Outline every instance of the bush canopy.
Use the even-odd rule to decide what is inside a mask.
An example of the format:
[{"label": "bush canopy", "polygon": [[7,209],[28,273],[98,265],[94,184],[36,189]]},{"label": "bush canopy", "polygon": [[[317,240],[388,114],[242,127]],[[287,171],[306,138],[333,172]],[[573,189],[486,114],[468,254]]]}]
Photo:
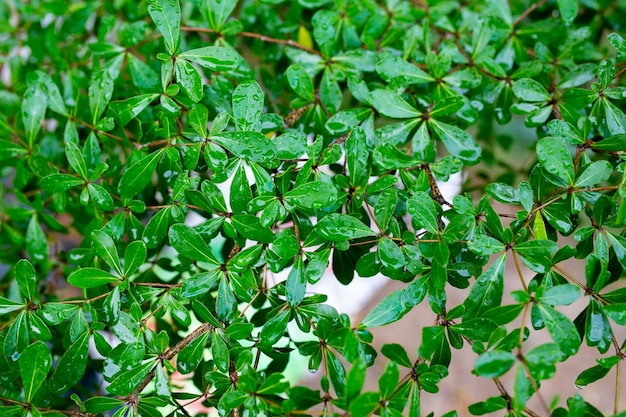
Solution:
[{"label": "bush canopy", "polygon": [[[445,416],[482,415],[577,417],[619,415],[624,341],[618,336],[626,324],[626,199],[626,83],[625,2],[602,0],[476,1],[400,0],[185,0],[115,1],[8,0],[0,3],[0,158],[1,164],[0,259],[5,268],[0,279],[0,416],[188,416],[216,410],[220,416],[426,416],[431,410],[421,394],[435,392],[462,346],[471,346],[476,382],[496,385],[496,396],[474,399],[468,410],[452,410]],[[314,294],[308,286],[325,279],[346,284],[378,274],[403,283],[357,322],[326,303],[326,294]],[[591,366],[567,384],[605,384],[610,405],[596,406],[579,394],[562,400],[543,397],[540,383],[554,377],[557,364],[581,360],[581,344],[595,348]],[[370,329],[396,322],[421,302],[429,306],[433,316],[413,325],[422,342],[416,352],[394,342],[374,349]],[[289,375],[299,356],[321,377],[312,387]],[[439,187],[454,175],[465,175],[459,194],[446,200]],[[374,361],[384,364],[377,391],[363,390]],[[446,300],[450,289],[464,293],[461,304]],[[570,273],[564,266],[571,259],[583,266]]]}]

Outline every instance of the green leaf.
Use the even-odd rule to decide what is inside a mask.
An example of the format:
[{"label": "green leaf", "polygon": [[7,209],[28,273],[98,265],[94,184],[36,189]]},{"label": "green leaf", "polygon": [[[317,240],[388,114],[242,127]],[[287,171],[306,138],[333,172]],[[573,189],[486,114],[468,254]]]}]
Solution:
[{"label": "green leaf", "polygon": [[604,181],[608,180],[613,171],[612,165],[607,161],[596,161],[588,165],[584,170],[578,177],[575,184],[576,187],[585,187],[594,186]]},{"label": "green leaf", "polygon": [[382,326],[397,321],[407,313],[406,309],[402,302],[403,290],[398,290],[388,295],[373,309],[368,314],[363,321],[363,326],[368,327],[373,327]]},{"label": "green leaf", "polygon": [[626,41],[622,36],[617,33],[612,33],[607,36],[608,40],[615,49],[619,52],[623,54],[626,54]]},{"label": "green leaf", "polygon": [[601,359],[597,359],[598,364],[581,372],[578,376],[575,382],[575,386],[580,389],[586,386],[591,383],[599,380],[605,377],[610,371],[619,361],[618,356],[613,356]]},{"label": "green leaf", "polygon": [[412,219],[416,223],[418,227],[422,228],[431,233],[435,234],[439,234],[438,215],[435,201],[425,192],[419,190],[407,201],[408,211],[411,215]]},{"label": "green leaf", "polygon": [[159,91],[160,87],[160,83],[159,76],[155,70],[149,65],[145,63],[132,53],[126,53],[126,58],[129,72],[134,85],[142,92],[152,92]]},{"label": "green leaf", "polygon": [[39,223],[37,214],[34,214],[29,221],[26,231],[26,249],[33,262],[38,263],[44,263],[48,258],[49,249],[47,239]]},{"label": "green leaf", "polygon": [[270,162],[276,157],[277,149],[275,144],[264,135],[258,132],[248,132],[241,131],[237,132],[224,132],[217,136],[213,136],[209,138],[225,148],[236,156],[245,160],[262,164]]},{"label": "green leaf", "polygon": [[529,78],[523,78],[516,81],[513,85],[513,93],[520,99],[527,102],[547,102],[551,100],[551,94],[538,82]]},{"label": "green leaf", "polygon": [[206,293],[211,290],[215,283],[221,278],[223,279],[223,274],[217,269],[208,272],[200,273],[194,275],[183,282],[181,295],[185,298],[193,298]]},{"label": "green leaf", "polygon": [[286,297],[288,303],[290,307],[294,307],[300,304],[304,298],[306,290],[306,283],[307,285],[306,275],[304,269],[304,262],[301,257],[297,257],[285,283]]},{"label": "green leaf", "polygon": [[65,153],[67,158],[70,165],[78,175],[82,178],[86,180],[88,179],[88,174],[87,169],[83,155],[81,150],[76,143],[69,141],[65,141]]},{"label": "green leaf", "polygon": [[479,255],[484,256],[489,256],[503,251],[505,248],[504,244],[498,240],[491,237],[485,234],[479,234],[475,240],[468,242],[468,248],[473,252]]},{"label": "green leaf", "polygon": [[251,187],[248,181],[246,172],[243,164],[238,164],[230,186],[230,205],[233,213],[239,213],[248,211],[248,205],[252,199],[252,194]]},{"label": "green leaf", "polygon": [[376,64],[376,70],[385,81],[391,81],[394,77],[398,77],[400,76],[405,78],[408,84],[424,84],[434,81],[434,78],[416,66],[398,57],[393,56],[388,58],[383,59]]},{"label": "green leaf", "polygon": [[231,287],[225,278],[219,281],[217,300],[215,309],[217,317],[223,322],[231,322],[236,316],[238,303],[234,293]]},{"label": "green leaf", "polygon": [[174,55],[180,43],[180,6],[178,0],[150,0],[148,7],[148,11],[151,17],[164,39],[167,50],[172,55]]},{"label": "green leaf", "polygon": [[0,417],[14,417],[23,415],[23,411],[24,409],[25,408],[20,405],[16,405],[12,406],[0,406]]},{"label": "green leaf", "polygon": [[217,32],[221,29],[228,18],[231,15],[237,4],[237,1],[226,1],[226,2],[218,0],[207,0],[206,3],[200,3],[204,4],[207,9],[207,21],[210,27]]},{"label": "green leaf", "polygon": [[176,363],[178,371],[182,374],[188,374],[196,369],[202,359],[206,343],[211,333],[209,332],[205,332],[182,349],[178,354]]},{"label": "green leaf", "polygon": [[197,134],[204,138],[207,137],[208,109],[203,105],[198,103],[193,107],[189,110],[188,117],[189,123],[194,130]]},{"label": "green leaf", "polygon": [[230,365],[230,353],[227,345],[223,338],[216,332],[214,331],[212,335],[211,351],[213,359],[217,368],[223,372],[228,372]]},{"label": "green leaf", "polygon": [[284,160],[289,160],[297,158],[305,154],[308,148],[306,136],[301,131],[289,130],[288,131],[277,137],[273,141],[277,149],[276,158]]},{"label": "green leaf", "polygon": [[611,135],[615,135],[626,134],[626,116],[622,110],[611,102],[606,99],[602,101],[605,112],[605,121],[608,129]]},{"label": "green leaf", "polygon": [[557,0],[558,7],[562,20],[568,25],[572,23],[576,17],[578,12],[578,0]]},{"label": "green leaf", "polygon": [[490,309],[501,305],[504,285],[504,272],[506,257],[506,252],[496,259],[487,270],[478,277],[476,281],[464,303],[465,307],[465,312],[463,317],[468,319],[483,316],[485,312]]},{"label": "green leaf", "polygon": [[165,152],[166,148],[162,148],[150,154],[132,164],[124,173],[121,178],[117,188],[122,198],[130,198],[141,192],[152,180],[152,176],[161,158]]},{"label": "green leaf", "polygon": [[286,69],[285,75],[290,86],[295,93],[308,102],[313,102],[315,98],[314,91],[313,81],[304,69],[297,65],[291,65]]},{"label": "green leaf", "polygon": [[67,279],[69,284],[79,288],[83,288],[83,289],[96,287],[101,285],[105,285],[109,283],[119,282],[120,278],[108,272],[95,268],[88,267],[79,269],[69,275]]},{"label": "green leaf", "polygon": [[221,71],[223,72],[235,69],[239,64],[240,59],[237,53],[233,50],[229,48],[216,46],[208,46],[186,51],[178,55],[178,57],[187,60],[214,71]]},{"label": "green leaf", "polygon": [[484,401],[472,404],[468,406],[468,411],[473,415],[482,415],[487,414],[503,409],[507,407],[507,401],[501,396],[497,396],[495,397],[490,397]]},{"label": "green leaf", "polygon": [[[47,96],[48,107],[60,115],[67,115],[68,113],[64,100],[57,85],[56,84],[49,75],[42,71],[38,70],[33,73],[34,77],[32,78],[35,79],[43,86]],[[29,73],[29,82],[31,81]]]},{"label": "green leaf", "polygon": [[605,235],[611,243],[613,249],[617,258],[621,264],[623,268],[626,268],[626,238],[616,234],[609,232],[605,234]]},{"label": "green leaf", "polygon": [[54,372],[49,380],[49,386],[51,391],[55,393],[61,393],[67,391],[73,386],[79,382],[85,372],[87,364],[90,332],[85,332],[74,341],[65,352],[57,364]]},{"label": "green leaf", "polygon": [[373,106],[379,113],[391,118],[416,118],[422,115],[421,113],[407,102],[399,95],[392,91],[387,89],[378,89],[371,92],[369,96]]},{"label": "green leaf", "polygon": [[370,115],[372,114],[372,110],[366,107],[359,107],[361,108],[343,110],[331,116],[326,123],[326,128],[332,135],[341,135],[348,132],[352,128],[358,125]]},{"label": "green leaf", "polygon": [[112,198],[109,192],[99,185],[91,183],[90,182],[87,186],[90,196],[92,200],[99,209],[106,211],[112,211],[114,208],[114,203]]},{"label": "green leaf", "polygon": [[597,142],[593,142],[591,146],[595,149],[607,151],[620,151],[626,148],[626,134],[622,134],[603,139]]},{"label": "green leaf", "polygon": [[37,278],[35,270],[31,263],[25,259],[20,259],[15,266],[15,278],[22,295],[26,300],[34,300],[38,292],[36,287],[37,285]]},{"label": "green leaf", "polygon": [[376,236],[376,233],[356,218],[345,214],[333,213],[326,216],[317,223],[315,230],[319,235],[319,236],[328,241],[338,241],[354,239],[363,237]]},{"label": "green leaf", "polygon": [[146,244],[142,241],[132,241],[127,247],[125,251],[124,258],[124,276],[128,277],[136,272],[142,266],[146,259],[147,255],[147,251]]},{"label": "green leaf", "polygon": [[28,315],[26,311],[21,311],[10,325],[4,339],[3,352],[7,359],[14,361],[18,360],[20,352],[26,348],[29,342],[30,336],[28,321]]},{"label": "green leaf", "polygon": [[604,313],[616,323],[623,326],[626,325],[626,303],[615,303],[613,304],[605,305],[602,310]]},{"label": "green leaf", "polygon": [[486,188],[486,192],[495,199],[500,202],[511,204],[519,203],[519,199],[518,194],[516,189],[510,185],[496,182],[489,184]]},{"label": "green leaf", "polygon": [[384,356],[398,364],[405,367],[410,368],[413,366],[406,352],[405,348],[401,345],[396,343],[390,344],[384,344],[381,349],[381,352]]},{"label": "green leaf", "polygon": [[290,310],[285,309],[277,315],[266,320],[259,335],[260,343],[265,346],[271,346],[277,342],[283,335],[287,329],[287,325],[290,317]]},{"label": "green leaf", "polygon": [[468,165],[474,165],[481,159],[482,150],[477,144],[471,135],[467,132],[459,127],[430,119],[428,125],[439,139],[441,140],[446,148],[452,155],[456,156]]},{"label": "green leaf", "polygon": [[[115,325],[119,321],[121,308],[121,302],[120,287],[118,286],[113,289],[106,297],[103,302],[102,307],[102,320],[107,323],[111,325]],[[77,315],[75,317],[81,317],[83,316]]]},{"label": "green leaf", "polygon": [[544,220],[540,210],[535,216],[533,222],[533,232],[535,239],[540,240],[547,240],[548,238]]},{"label": "green leaf", "polygon": [[585,336],[588,346],[596,346],[600,352],[605,353],[609,348],[614,338],[612,329],[605,310],[601,306],[597,301],[592,299],[586,311],[585,324]]},{"label": "green leaf", "polygon": [[233,115],[238,129],[246,131],[255,131],[260,128],[262,111],[264,102],[264,94],[257,82],[253,80],[247,80],[237,86],[232,96],[233,106]]},{"label": "green leaf", "polygon": [[[560,180],[554,181],[555,185],[561,186],[570,185],[574,185],[574,170],[572,158],[564,144],[556,138],[547,137],[540,140],[537,144],[537,155],[542,165],[548,172]],[[548,177],[548,180],[552,181],[551,177]]]},{"label": "green leaf", "polygon": [[137,388],[155,365],[153,361],[149,361],[125,371],[118,373],[108,386],[105,389],[110,393],[116,395],[127,395]]},{"label": "green leaf", "polygon": [[524,355],[525,361],[531,374],[536,381],[548,379],[552,378],[556,371],[555,363],[561,361],[563,357],[557,344],[553,343],[546,343],[532,348],[531,350]]},{"label": "green leaf", "polygon": [[350,404],[349,412],[351,416],[358,417],[366,417],[372,415],[379,406],[380,404],[380,399],[378,393],[369,392],[365,392],[360,395],[353,400]]},{"label": "green leaf", "polygon": [[554,341],[558,344],[561,351],[566,355],[572,355],[577,352],[581,342],[580,337],[573,322],[566,316],[564,314],[545,304],[537,304],[538,309]]},{"label": "green leaf", "polygon": [[448,367],[450,363],[451,357],[450,345],[446,336],[446,330],[444,326],[431,326],[422,328],[422,342],[419,349],[419,355],[427,360],[431,360],[431,365],[443,365],[444,367]]},{"label": "green leaf", "polygon": [[156,212],[147,223],[142,235],[142,240],[145,242],[148,249],[153,249],[159,246],[164,241],[166,236],[170,218],[170,214],[171,208],[168,206]]},{"label": "green leaf", "polygon": [[257,394],[274,395],[278,395],[284,393],[289,387],[289,382],[285,380],[285,376],[279,373],[275,373],[268,376],[267,378],[261,385],[256,392]]},{"label": "green leaf", "polygon": [[386,231],[398,204],[398,191],[394,188],[388,188],[390,189],[383,190],[378,197],[374,205],[374,217],[378,226],[380,227],[381,231]]},{"label": "green leaf", "polygon": [[114,85],[113,80],[108,70],[102,69],[94,74],[91,80],[88,91],[89,104],[92,115],[92,123],[95,125],[98,121],[103,113],[111,98],[113,93]]},{"label": "green leaf", "polygon": [[546,290],[541,297],[538,297],[538,301],[552,306],[561,305],[568,305],[572,303],[578,299],[580,295],[580,290],[578,286],[571,284],[560,284]]},{"label": "green leaf", "polygon": [[548,128],[551,135],[558,138],[562,140],[566,143],[578,145],[584,143],[585,141],[578,129],[577,129],[569,123],[565,121],[558,119],[553,119],[547,124]]},{"label": "green leaf", "polygon": [[551,256],[557,251],[558,246],[555,242],[548,240],[533,240],[514,245],[514,249],[517,254],[519,254],[525,264],[532,270],[538,273],[546,273],[552,268],[552,261]]},{"label": "green leaf", "polygon": [[398,245],[393,241],[386,237],[384,237],[379,240],[377,248],[377,253],[381,263],[385,266],[390,268],[397,269],[401,269],[406,263],[404,255],[402,251]]},{"label": "green leaf", "polygon": [[21,112],[24,128],[29,146],[30,148],[34,143],[37,135],[41,127],[45,114],[47,106],[47,98],[45,93],[40,84],[31,84],[25,91],[22,101]]},{"label": "green leaf", "polygon": [[327,68],[324,71],[319,88],[320,100],[324,106],[329,112],[334,114],[341,107],[342,97],[342,91],[332,71]]},{"label": "green leaf", "polygon": [[337,199],[337,190],[332,184],[320,181],[315,181],[303,184],[284,194],[283,198],[289,203],[301,207],[309,209],[323,209],[333,204]]},{"label": "green leaf", "polygon": [[[372,159],[374,160],[384,168],[390,170],[405,168],[410,168],[419,165],[421,161],[412,155],[408,155],[404,152],[398,149],[394,144],[388,142],[387,141],[374,149]],[[412,129],[411,125],[415,125],[414,121],[406,122],[405,128]]]},{"label": "green leaf", "polygon": [[99,413],[110,410],[118,408],[125,403],[123,401],[115,398],[105,397],[93,397],[86,399],[83,403],[85,410],[90,413]]},{"label": "green leaf", "polygon": [[237,322],[230,325],[225,329],[224,334],[226,337],[232,340],[241,340],[246,338],[250,335],[254,328],[254,324],[250,323],[245,323]]},{"label": "green leaf", "polygon": [[52,359],[50,350],[42,341],[37,341],[24,349],[19,359],[19,370],[24,388],[26,402],[30,403],[32,399],[42,385],[52,365]]},{"label": "green leaf", "polygon": [[185,224],[175,224],[170,228],[169,237],[169,243],[178,253],[192,260],[205,262],[214,266],[220,265],[220,262],[216,259],[208,245],[206,243],[195,229]]},{"label": "green leaf", "polygon": [[337,11],[325,10],[320,10],[313,15],[311,22],[313,29],[313,35],[315,40],[318,45],[320,50],[325,57],[330,57],[332,54],[336,44],[338,37],[339,15]]},{"label": "green leaf", "polygon": [[238,214],[231,217],[232,224],[240,235],[247,239],[262,243],[271,243],[274,239],[274,234],[270,228],[262,225],[259,218],[255,216],[244,214]]},{"label": "green leaf", "polygon": [[92,247],[95,253],[105,261],[109,267],[111,267],[120,277],[124,276],[123,271],[117,251],[115,243],[111,237],[105,232],[99,230],[95,230],[91,232],[92,243]]},{"label": "green leaf", "polygon": [[[2,161],[13,158],[18,158],[19,156],[28,154],[28,150],[22,146],[14,144],[9,141],[0,139],[0,161]],[[0,123],[2,120],[0,118]]]},{"label": "green leaf", "polygon": [[114,101],[109,104],[109,108],[114,111],[119,119],[120,125],[122,127],[126,126],[132,119],[136,117],[153,101],[160,95],[156,94],[145,94],[126,99],[127,100]]},{"label": "green leaf", "polygon": [[171,391],[170,382],[164,370],[163,371],[163,366],[157,365],[155,369],[155,394],[159,397],[161,397],[168,400],[171,396]]},{"label": "green leaf", "polygon": [[189,62],[183,59],[175,61],[174,68],[177,82],[181,88],[189,97],[194,103],[199,102],[203,95],[202,80],[199,71]]},{"label": "green leaf", "polygon": [[473,373],[479,376],[487,378],[496,378],[504,374],[512,367],[516,360],[515,355],[510,352],[495,350],[497,351],[492,351],[486,352],[479,356],[475,363]]},{"label": "green leaf", "polygon": [[24,305],[13,301],[3,297],[0,297],[0,315],[4,315],[21,309],[24,308]]},{"label": "green leaf", "polygon": [[449,329],[453,330],[461,335],[473,340],[483,341],[487,342],[496,329],[496,323],[488,318],[482,317],[478,317],[465,320],[465,319],[460,323],[449,326]]},{"label": "green leaf", "polygon": [[452,96],[436,102],[433,106],[429,113],[430,116],[435,118],[443,116],[447,116],[455,113],[463,107],[465,103],[460,96]]},{"label": "green leaf", "polygon": [[359,186],[369,177],[368,170],[368,165],[369,151],[367,147],[367,140],[365,132],[361,127],[357,126],[351,132],[345,143],[345,150],[347,169],[347,173],[349,177],[351,185],[355,187]]}]

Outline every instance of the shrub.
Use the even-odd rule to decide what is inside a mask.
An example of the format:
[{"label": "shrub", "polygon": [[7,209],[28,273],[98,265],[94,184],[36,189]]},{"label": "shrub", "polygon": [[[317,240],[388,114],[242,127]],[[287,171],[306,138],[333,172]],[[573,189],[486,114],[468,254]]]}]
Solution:
[{"label": "shrub", "polygon": [[[501,395],[475,399],[468,411],[475,415],[497,412],[511,416],[603,416],[579,394],[562,402],[541,397],[541,381],[553,378],[557,363],[578,360],[581,343],[596,348],[597,364],[567,383],[583,386],[598,380],[617,391],[613,413],[618,413],[620,373],[625,344],[613,333],[626,323],[626,289],[620,282],[626,263],[624,162],[626,153],[626,41],[617,31],[626,26],[626,4],[603,0],[469,1],[261,0],[175,0],[79,2],[15,0],[0,5],[3,86],[0,92],[0,158],[2,162],[1,259],[6,266],[0,300],[0,415],[191,415],[191,404],[217,408],[221,416],[293,415],[420,416],[422,392],[436,392],[454,354],[465,344],[475,353],[473,372],[487,384],[493,379]],[[356,322],[325,303],[327,296],[306,290],[320,279],[346,283],[379,273],[404,283]],[[370,329],[397,321],[419,303],[429,304],[433,318],[415,325],[423,340],[417,353],[395,343],[373,349]],[[287,379],[284,372],[297,354],[322,376],[316,390]],[[364,379],[376,357],[386,366],[376,392],[363,390]],[[466,179],[458,195],[446,201],[438,187],[460,172]],[[562,265],[575,257],[586,266],[572,275]],[[464,291],[462,304],[446,302],[451,287]],[[586,300],[574,314],[562,308],[582,297]],[[552,338],[549,343],[535,341],[543,327]],[[539,397],[540,409],[529,410],[529,398]],[[602,379],[617,368],[617,383]],[[274,275],[282,271],[287,279],[277,283]]]}]

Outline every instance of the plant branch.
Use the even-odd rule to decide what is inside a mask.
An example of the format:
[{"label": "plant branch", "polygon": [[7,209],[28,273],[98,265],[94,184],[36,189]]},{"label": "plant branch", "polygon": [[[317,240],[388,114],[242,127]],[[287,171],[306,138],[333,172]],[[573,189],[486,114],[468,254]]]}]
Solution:
[{"label": "plant branch", "polygon": [[[256,33],[243,31],[237,33],[237,35],[248,38],[252,38],[260,40],[264,42],[271,43],[280,44],[302,50],[307,52],[318,56],[323,57],[324,56],[320,52],[302,45],[292,40],[286,39],[280,39],[271,37]],[[197,28],[185,26],[181,26],[179,30],[187,32],[209,33],[218,34],[215,30],[207,28]]]},{"label": "plant branch", "polygon": [[545,4],[547,0],[541,0],[533,4],[527,9],[513,22],[512,26],[515,27],[517,26],[523,21],[534,11],[538,8]]},{"label": "plant branch", "polygon": [[[203,323],[197,328],[180,341],[173,347],[165,352],[162,356],[161,360],[171,360],[175,356],[183,349],[199,337],[208,331],[213,330],[213,326],[208,323]],[[156,365],[144,379],[131,395],[137,395],[142,392],[155,376],[156,372]],[[161,366],[159,363],[157,366]]]}]

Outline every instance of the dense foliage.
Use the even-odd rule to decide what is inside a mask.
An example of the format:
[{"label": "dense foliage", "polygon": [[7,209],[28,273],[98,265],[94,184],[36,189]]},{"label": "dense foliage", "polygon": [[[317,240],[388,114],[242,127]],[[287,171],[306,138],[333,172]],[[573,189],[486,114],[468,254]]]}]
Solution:
[{"label": "dense foliage", "polygon": [[[471,344],[477,381],[495,383],[501,395],[475,399],[469,413],[515,416],[604,416],[580,395],[558,401],[541,397],[541,409],[528,409],[529,398],[541,395],[541,382],[554,376],[556,363],[574,360],[582,343],[596,348],[597,364],[567,383],[582,386],[600,380],[610,397],[618,389],[625,344],[613,332],[626,324],[626,288],[620,283],[626,267],[626,114],[626,42],[619,31],[626,26],[626,3],[606,0],[472,1],[275,0],[0,1],[0,154],[3,198],[0,208],[1,262],[7,266],[0,281],[0,415],[191,415],[200,403],[226,416],[344,415],[423,416],[430,410],[421,393],[436,392],[457,349]],[[324,279],[346,283],[379,273],[405,283],[355,323],[325,303],[326,295],[307,292],[308,285]],[[423,340],[417,353],[393,343],[374,350],[370,329],[395,322],[421,302],[429,305],[433,316],[414,326]],[[316,390],[286,379],[285,372],[295,354],[305,356],[310,370],[322,375]],[[386,364],[377,392],[363,392],[363,382],[376,356]],[[459,171],[467,178],[458,196],[446,201],[437,186]],[[451,287],[465,292],[460,306],[446,301]],[[571,258],[585,264],[573,275],[562,267]],[[574,315],[562,309],[582,297],[586,300]],[[544,327],[552,340],[538,345],[533,337]],[[614,369],[618,379],[603,379]]]}]

